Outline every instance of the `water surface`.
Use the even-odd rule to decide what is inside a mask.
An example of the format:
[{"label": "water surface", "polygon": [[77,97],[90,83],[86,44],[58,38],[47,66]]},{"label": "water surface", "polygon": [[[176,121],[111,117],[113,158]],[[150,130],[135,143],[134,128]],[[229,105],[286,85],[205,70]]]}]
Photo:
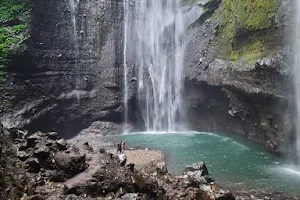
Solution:
[{"label": "water surface", "polygon": [[124,141],[131,146],[147,148],[153,148],[163,150],[167,155],[167,162],[169,171],[175,173],[181,173],[187,164],[191,164],[200,161],[205,162],[211,175],[216,179],[217,183],[229,188],[242,189],[250,189],[287,192],[293,194],[300,194],[300,172],[293,168],[284,164],[276,157],[257,146],[247,141],[237,137],[231,137],[209,133],[186,132],[188,133],[174,133],[170,134],[158,133],[134,133],[117,136],[110,136],[107,138],[116,141],[120,140]]}]

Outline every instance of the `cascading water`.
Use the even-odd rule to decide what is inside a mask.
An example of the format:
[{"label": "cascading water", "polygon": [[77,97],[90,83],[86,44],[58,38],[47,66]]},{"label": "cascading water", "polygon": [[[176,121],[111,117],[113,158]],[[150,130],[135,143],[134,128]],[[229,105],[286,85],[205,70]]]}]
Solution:
[{"label": "cascading water", "polygon": [[297,7],[296,8],[296,26],[294,44],[294,64],[293,62],[294,67],[294,71],[295,95],[296,109],[296,113],[295,122],[297,135],[296,144],[296,159],[299,165],[300,159],[300,1],[297,0],[296,3]]},{"label": "cascading water", "polygon": [[[133,20],[131,27],[131,40],[124,43],[134,43],[135,47],[134,53],[135,61],[135,70],[137,74],[138,86],[138,92],[139,108],[142,114],[145,125],[147,131],[161,131],[174,132],[179,123],[183,110],[181,106],[182,97],[181,93],[183,82],[183,54],[184,46],[183,42],[184,28],[182,9],[182,4],[181,0],[141,0],[136,2]],[[126,22],[125,27],[129,24]],[[128,37],[125,32],[125,37]]]},{"label": "cascading water", "polygon": [[129,5],[127,1],[125,0],[123,1],[124,23],[124,43],[123,56],[124,74],[124,109],[125,117],[124,115],[125,127],[125,132],[127,132],[126,127],[127,127],[128,119],[128,83],[127,76],[128,78],[127,60],[127,41],[128,29],[129,23],[128,25],[129,17],[129,13],[128,15],[129,9]]},{"label": "cascading water", "polygon": [[69,0],[69,4],[71,9],[71,20],[73,28],[73,40],[74,44],[75,58],[75,63],[76,75],[75,88],[74,93],[75,91],[78,101],[80,98],[79,90],[80,82],[80,76],[79,78],[80,71],[78,70],[78,66],[79,48],[78,41],[77,30],[76,13],[76,9],[78,5],[79,2],[76,0]]}]

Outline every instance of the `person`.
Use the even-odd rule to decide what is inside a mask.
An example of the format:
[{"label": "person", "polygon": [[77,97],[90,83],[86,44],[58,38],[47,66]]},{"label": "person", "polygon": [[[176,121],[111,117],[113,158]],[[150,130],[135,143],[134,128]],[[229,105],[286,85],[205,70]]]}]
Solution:
[{"label": "person", "polygon": [[117,154],[120,153],[121,153],[121,147],[122,141],[119,143],[117,143]]},{"label": "person", "polygon": [[121,151],[123,153],[124,153],[125,147],[125,142],[122,142]]}]

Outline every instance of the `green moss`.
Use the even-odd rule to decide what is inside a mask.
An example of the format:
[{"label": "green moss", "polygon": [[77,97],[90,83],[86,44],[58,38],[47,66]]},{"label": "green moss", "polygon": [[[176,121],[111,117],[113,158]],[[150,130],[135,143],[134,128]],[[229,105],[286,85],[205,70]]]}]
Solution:
[{"label": "green moss", "polygon": [[259,39],[258,39],[252,42],[248,43],[247,43],[243,46],[240,57],[244,60],[247,61],[252,64],[256,62],[256,60],[264,56],[264,46],[263,42]]},{"label": "green moss", "polygon": [[[266,49],[270,50],[269,47],[274,45],[270,45],[265,42],[266,37],[262,34],[257,34],[255,40],[246,38],[257,32],[262,32],[265,30],[272,29],[276,23],[276,15],[280,4],[279,0],[223,0],[219,8],[215,12],[213,17],[220,25],[217,34],[217,42],[219,49],[217,53],[219,57],[233,60],[237,60],[243,57],[246,61],[251,62],[255,59],[267,54],[263,52]],[[238,44],[237,46],[238,40],[243,40],[248,42],[242,44],[246,46],[242,48]]]},{"label": "green moss", "polygon": [[233,61],[237,61],[239,59],[239,55],[238,52],[231,50],[230,53],[230,57]]},{"label": "green moss", "polygon": [[260,30],[272,27],[275,22],[276,13],[277,13],[279,6],[279,0],[251,0],[253,1],[238,0],[238,2],[235,9],[236,15],[236,26],[238,27],[239,31]]}]

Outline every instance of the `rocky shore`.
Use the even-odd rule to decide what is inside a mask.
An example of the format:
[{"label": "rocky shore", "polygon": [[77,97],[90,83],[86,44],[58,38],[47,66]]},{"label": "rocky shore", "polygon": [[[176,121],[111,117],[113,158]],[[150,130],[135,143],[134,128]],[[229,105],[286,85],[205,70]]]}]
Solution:
[{"label": "rocky shore", "polygon": [[[271,194],[259,194],[243,192],[232,193],[219,187],[209,175],[209,172],[204,162],[200,161],[185,168],[181,175],[176,176],[169,173],[165,164],[163,152],[155,150],[144,150],[138,149],[126,150],[127,162],[123,167],[114,151],[112,143],[108,142],[101,136],[95,136],[91,143],[81,140],[77,137],[67,141],[63,139],[55,132],[51,132],[45,133],[39,132],[29,135],[23,132],[17,132],[16,137],[13,142],[11,152],[15,151],[15,156],[12,156],[14,169],[11,174],[14,178],[15,182],[19,184],[18,198],[14,197],[8,197],[7,193],[15,190],[16,184],[11,184],[1,185],[1,199],[44,200],[101,199],[188,199],[210,200],[215,199],[221,200],[244,199],[297,199],[287,197],[282,194],[278,193],[276,197]],[[93,141],[99,145],[94,145]]]},{"label": "rocky shore", "polygon": [[110,152],[112,147],[107,144],[107,149],[100,147],[93,147],[87,142],[69,143],[63,139],[59,138],[56,132],[43,133],[37,132],[31,135],[16,138],[13,145],[17,151],[16,155],[20,164],[20,169],[26,170],[26,175],[23,176],[23,181],[28,183],[24,185],[22,199],[26,200],[43,199],[47,200],[62,199],[234,199],[234,197],[229,191],[223,190],[218,188],[209,176],[208,171],[204,163],[200,162],[186,168],[181,176],[174,176],[168,173],[167,168],[163,160],[163,156],[162,152],[149,150],[131,150],[127,151],[128,161],[125,166],[121,166],[117,156]]}]

